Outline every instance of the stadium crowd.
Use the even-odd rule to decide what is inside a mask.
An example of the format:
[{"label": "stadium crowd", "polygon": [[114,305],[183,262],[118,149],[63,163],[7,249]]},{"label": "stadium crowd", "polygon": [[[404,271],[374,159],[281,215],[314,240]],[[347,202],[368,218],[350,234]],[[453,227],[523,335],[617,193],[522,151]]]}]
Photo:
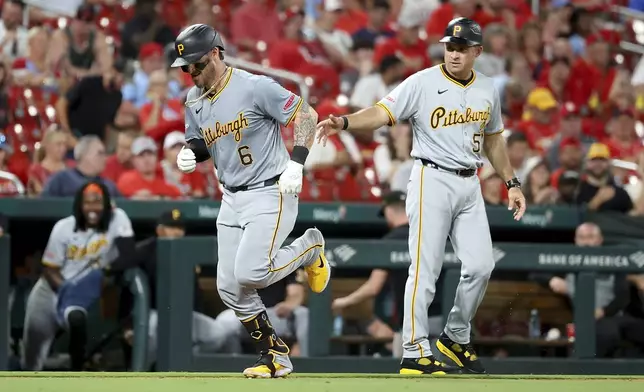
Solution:
[{"label": "stadium crowd", "polygon": [[[526,188],[529,204],[586,204],[594,210],[615,210],[633,214],[644,214],[642,141],[644,108],[644,60],[620,48],[620,41],[639,43],[644,37],[642,22],[625,17],[610,6],[628,6],[625,1],[580,0],[532,1],[466,0],[308,0],[139,0],[135,2],[87,0],[73,17],[53,15],[15,0],[3,0],[0,27],[0,51],[2,58],[0,74],[0,169],[17,176],[29,196],[69,196],[85,178],[103,177],[116,196],[143,199],[176,198],[216,198],[221,195],[212,165],[205,161],[194,174],[181,174],[173,164],[183,142],[183,100],[192,83],[189,76],[167,66],[173,55],[172,41],[181,28],[194,23],[208,23],[224,35],[227,56],[302,75],[310,90],[310,100],[322,118],[331,113],[340,114],[372,105],[412,72],[441,62],[442,48],[437,42],[447,22],[458,15],[473,18],[484,28],[485,52],[476,62],[476,70],[494,78],[501,97],[511,162]],[[410,166],[411,127],[403,123],[364,139],[344,132],[333,136],[327,146],[315,145],[307,162],[303,200],[377,202],[387,190],[405,190]],[[486,165],[479,172],[487,203],[502,204],[506,196],[501,179]],[[0,182],[0,195],[11,196],[19,193],[14,180]],[[288,87],[297,90],[292,81],[277,78]],[[291,131],[284,128],[284,138],[290,146]]]}]

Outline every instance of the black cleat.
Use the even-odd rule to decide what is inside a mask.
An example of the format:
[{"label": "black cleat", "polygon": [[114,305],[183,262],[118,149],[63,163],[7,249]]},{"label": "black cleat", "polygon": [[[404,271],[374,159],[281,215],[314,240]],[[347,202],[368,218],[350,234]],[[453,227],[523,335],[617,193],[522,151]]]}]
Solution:
[{"label": "black cleat", "polygon": [[403,358],[400,367],[400,374],[407,375],[416,375],[427,374],[434,375],[457,374],[461,373],[459,368],[447,365],[437,360],[432,356],[427,357],[415,358]]},{"label": "black cleat", "polygon": [[443,332],[436,342],[436,346],[441,353],[453,361],[467,373],[474,374],[487,374],[471,343],[469,343],[462,345],[453,341]]}]

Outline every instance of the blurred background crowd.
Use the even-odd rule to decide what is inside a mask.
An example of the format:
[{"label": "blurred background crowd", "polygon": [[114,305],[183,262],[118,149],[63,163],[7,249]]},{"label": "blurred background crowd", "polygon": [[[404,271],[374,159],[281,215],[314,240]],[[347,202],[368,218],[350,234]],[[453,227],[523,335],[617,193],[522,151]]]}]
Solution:
[{"label": "blurred background crowd", "polygon": [[[353,111],[372,105],[409,74],[442,61],[442,47],[437,43],[447,23],[457,15],[472,18],[484,28],[484,53],[476,62],[476,70],[493,78],[501,97],[511,163],[524,184],[529,204],[587,204],[591,210],[612,210],[644,215],[642,135],[644,112],[644,23],[642,2],[621,0],[441,0],[140,0],[134,1],[88,0],[71,16],[56,14],[18,0],[0,0],[0,131],[0,196],[12,196],[23,192],[30,196],[70,196],[86,178],[104,177],[116,196],[140,199],[191,198],[219,199],[221,193],[211,162],[202,163],[198,171],[187,175],[177,171],[174,160],[183,143],[183,100],[192,83],[185,73],[168,67],[176,34],[187,25],[204,22],[217,28],[225,39],[227,58],[258,66],[269,75],[287,71],[301,76],[320,117]],[[390,129],[379,129],[367,138],[340,132],[325,146],[315,145],[307,162],[303,201],[378,202],[384,191],[405,190],[410,166],[410,125],[402,123]],[[487,164],[480,171],[485,200],[491,205],[502,204],[507,197],[501,180]],[[276,79],[298,93],[301,88],[292,79]],[[284,138],[290,147],[293,130],[283,129]]]}]

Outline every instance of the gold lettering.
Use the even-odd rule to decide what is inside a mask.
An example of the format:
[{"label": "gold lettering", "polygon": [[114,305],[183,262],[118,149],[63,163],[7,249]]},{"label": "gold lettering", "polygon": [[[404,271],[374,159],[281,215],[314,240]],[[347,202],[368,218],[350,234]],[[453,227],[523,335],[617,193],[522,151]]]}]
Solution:
[{"label": "gold lettering", "polygon": [[209,147],[219,139],[232,133],[234,137],[235,142],[240,142],[242,137],[242,131],[249,127],[249,122],[242,112],[240,112],[235,120],[225,123],[216,122],[213,131],[211,128],[201,129],[200,130],[207,146]]},{"label": "gold lettering", "polygon": [[184,51],[184,45],[182,44],[178,44],[177,47],[178,55],[181,56],[183,51]]},{"label": "gold lettering", "polygon": [[430,124],[431,128],[436,129],[440,127],[447,127],[459,124],[480,123],[479,129],[483,130],[489,121],[490,115],[490,107],[483,111],[476,111],[471,108],[466,108],[464,112],[456,110],[447,111],[444,107],[440,106],[433,110],[430,117]]},{"label": "gold lettering", "polygon": [[85,247],[79,247],[75,245],[69,246],[67,250],[67,259],[70,260],[77,261],[81,260],[86,257],[94,255],[98,253],[105,247],[108,245],[108,241],[103,237],[91,242]]},{"label": "gold lettering", "polygon": [[445,115],[446,111],[444,107],[437,107],[432,113],[430,119],[430,126],[435,129],[438,128],[439,124],[441,120]]}]

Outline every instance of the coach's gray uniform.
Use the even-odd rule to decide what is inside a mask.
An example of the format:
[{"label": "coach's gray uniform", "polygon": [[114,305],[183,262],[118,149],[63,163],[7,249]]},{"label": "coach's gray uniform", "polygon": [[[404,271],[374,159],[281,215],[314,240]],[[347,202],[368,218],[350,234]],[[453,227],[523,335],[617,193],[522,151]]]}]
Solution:
[{"label": "coach's gray uniform", "polygon": [[[73,278],[85,270],[88,264],[94,259],[98,259],[100,267],[105,267],[118,257],[118,251],[114,244],[115,239],[121,237],[130,237],[134,236],[131,221],[123,210],[118,208],[113,211],[113,216],[106,233],[99,233],[92,229],[85,231],[74,231],[76,220],[74,216],[69,216],[58,221],[54,226],[50,235],[42,260],[43,265],[59,268],[62,275],[65,280]],[[30,294],[27,302],[23,340],[22,366],[24,370],[41,370],[48,355],[50,347],[59,329],[63,327],[57,322],[56,309],[57,296],[44,278],[40,278],[35,285]]]},{"label": "coach's gray uniform", "polygon": [[[317,259],[324,245],[324,240],[318,230],[309,230],[289,246],[280,248],[294,226],[298,211],[298,195],[281,194],[277,184],[265,186],[266,181],[274,182],[285,169],[290,158],[281,136],[280,124],[287,126],[291,123],[303,102],[301,98],[285,89],[268,77],[251,74],[241,70],[229,68],[222,88],[215,96],[203,99],[193,106],[186,108],[186,141],[203,138],[213,158],[219,180],[225,188],[247,186],[247,190],[234,192],[224,189],[221,207],[217,220],[218,257],[217,284],[221,299],[243,321],[253,317],[266,309],[255,289],[265,287],[282,279],[301,267],[308,265]],[[189,92],[187,100],[197,99],[201,92],[194,86]]]},{"label": "coach's gray uniform", "polygon": [[405,295],[405,316],[403,326],[403,346],[405,358],[415,358],[431,355],[428,328],[427,310],[434,297],[435,285],[443,263],[447,236],[449,236],[455,252],[462,264],[462,272],[453,307],[448,317],[445,332],[452,341],[463,344],[470,341],[470,323],[484,295],[489,277],[494,267],[491,238],[478,176],[462,177],[453,172],[422,163],[421,159],[430,160],[440,167],[452,170],[475,169],[483,165],[480,154],[484,136],[503,132],[500,102],[491,79],[477,72],[466,87],[452,79],[440,65],[418,72],[410,77],[377,104],[386,110],[393,124],[398,120],[410,120],[413,132],[413,146],[411,154],[416,160],[408,185],[406,208],[410,223],[409,245],[411,260]]}]

